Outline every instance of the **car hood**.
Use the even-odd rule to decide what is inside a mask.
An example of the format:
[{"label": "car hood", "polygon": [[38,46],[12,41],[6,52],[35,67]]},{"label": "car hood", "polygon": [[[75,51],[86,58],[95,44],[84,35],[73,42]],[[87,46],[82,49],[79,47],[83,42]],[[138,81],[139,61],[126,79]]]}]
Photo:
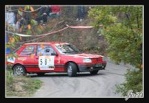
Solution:
[{"label": "car hood", "polygon": [[92,54],[80,53],[82,54],[67,54],[68,56],[72,56],[78,58],[76,57],[87,58],[95,58],[104,57],[102,55]]}]

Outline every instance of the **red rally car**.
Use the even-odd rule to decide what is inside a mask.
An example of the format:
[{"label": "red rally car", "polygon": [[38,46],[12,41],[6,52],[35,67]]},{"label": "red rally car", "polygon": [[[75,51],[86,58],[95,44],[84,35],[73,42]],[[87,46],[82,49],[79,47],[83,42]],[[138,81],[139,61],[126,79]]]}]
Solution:
[{"label": "red rally car", "polygon": [[50,42],[39,42],[37,43],[26,43],[24,44],[16,51],[17,57],[9,58],[7,58],[7,63],[11,63],[12,65],[13,74],[16,75],[25,75],[28,73],[36,73],[39,75],[44,75],[45,73],[54,72],[67,72],[69,77],[76,76],[77,74],[77,72],[89,72],[92,74],[97,74],[99,70],[104,70],[106,66],[107,63],[102,55],[98,55],[81,53],[74,45],[68,43]]}]

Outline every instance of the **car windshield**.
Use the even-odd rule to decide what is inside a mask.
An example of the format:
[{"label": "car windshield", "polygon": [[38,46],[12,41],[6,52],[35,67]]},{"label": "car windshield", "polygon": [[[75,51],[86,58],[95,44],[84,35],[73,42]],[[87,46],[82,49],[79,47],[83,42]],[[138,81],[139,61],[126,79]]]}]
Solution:
[{"label": "car windshield", "polygon": [[68,44],[56,44],[56,47],[60,53],[64,53],[75,54],[80,52],[74,45]]}]

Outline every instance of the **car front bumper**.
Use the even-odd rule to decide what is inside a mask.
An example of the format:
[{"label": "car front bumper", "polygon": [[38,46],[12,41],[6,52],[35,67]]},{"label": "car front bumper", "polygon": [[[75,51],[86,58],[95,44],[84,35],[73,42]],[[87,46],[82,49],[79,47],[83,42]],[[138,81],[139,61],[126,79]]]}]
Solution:
[{"label": "car front bumper", "polygon": [[104,70],[106,66],[107,63],[106,62],[102,62],[104,63],[96,64],[84,65],[82,64],[78,65],[79,71],[82,72],[88,72],[96,70]]}]

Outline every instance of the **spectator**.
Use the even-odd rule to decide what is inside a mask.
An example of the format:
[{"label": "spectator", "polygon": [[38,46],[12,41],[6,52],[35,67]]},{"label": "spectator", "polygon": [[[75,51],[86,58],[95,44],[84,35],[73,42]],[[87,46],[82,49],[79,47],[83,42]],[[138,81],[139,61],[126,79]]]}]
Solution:
[{"label": "spectator", "polygon": [[50,18],[51,16],[54,17],[52,16],[56,17],[54,16],[59,17],[60,15],[61,9],[59,5],[53,5],[49,6],[51,7],[51,13],[49,14]]},{"label": "spectator", "polygon": [[24,18],[22,17],[19,19],[18,20],[16,23],[16,32],[22,32],[23,26],[26,25],[26,22]]},{"label": "spectator", "polygon": [[24,7],[25,12],[24,13],[24,18],[26,21],[27,25],[29,25],[31,20],[31,12],[28,11],[33,11],[34,10],[32,6],[27,5],[27,6]]},{"label": "spectator", "polygon": [[49,10],[48,6],[41,6],[43,7],[39,10],[38,14],[38,18],[37,16],[36,20],[38,23],[39,24],[40,24],[42,20],[43,24],[44,26],[46,22],[47,24],[47,18],[48,14],[46,14],[50,11]]},{"label": "spectator", "polygon": [[7,12],[6,10],[5,17],[5,21],[8,25],[13,27],[14,29],[15,25],[15,13],[11,11],[11,10],[10,8]]},{"label": "spectator", "polygon": [[15,27],[16,30],[14,31],[19,32],[20,28],[20,18],[16,23],[16,29]]},{"label": "spectator", "polygon": [[41,14],[40,16],[38,12],[38,15],[35,19],[39,25],[41,22],[42,18]]},{"label": "spectator", "polygon": [[17,22],[16,25],[16,31],[18,32],[22,32],[23,26],[25,26],[27,24],[25,18],[24,20],[23,16],[20,16],[20,17]]},{"label": "spectator", "polygon": [[85,11],[85,10],[84,6],[79,5],[77,8],[77,17],[76,21],[82,21],[84,17]]},{"label": "spectator", "polygon": [[50,13],[52,13],[51,5],[50,5],[46,8],[48,8],[47,14],[49,18],[50,17]]}]

